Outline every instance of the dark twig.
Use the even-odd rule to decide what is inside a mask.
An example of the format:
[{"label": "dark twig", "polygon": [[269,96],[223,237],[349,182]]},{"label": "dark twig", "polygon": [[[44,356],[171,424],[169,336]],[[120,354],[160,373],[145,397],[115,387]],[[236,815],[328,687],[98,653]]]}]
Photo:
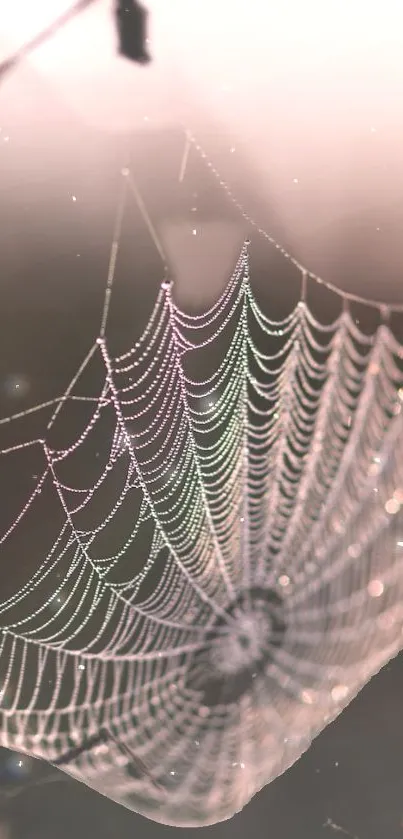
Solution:
[{"label": "dark twig", "polygon": [[98,0],[79,0],[74,5],[47,27],[22,46],[12,55],[3,61],[0,65],[0,80],[10,71],[14,69],[17,65],[37,48],[45,42],[55,36],[60,29],[82,12],[90,5]]},{"label": "dark twig", "polygon": [[[146,47],[147,11],[135,0],[116,0],[115,18],[118,32],[119,46],[119,51],[122,56],[141,64],[147,64],[151,60]],[[23,60],[41,45],[53,37],[69,22],[80,14],[88,7],[98,0],[79,0],[73,6],[10,56],[0,64],[0,81]]]}]

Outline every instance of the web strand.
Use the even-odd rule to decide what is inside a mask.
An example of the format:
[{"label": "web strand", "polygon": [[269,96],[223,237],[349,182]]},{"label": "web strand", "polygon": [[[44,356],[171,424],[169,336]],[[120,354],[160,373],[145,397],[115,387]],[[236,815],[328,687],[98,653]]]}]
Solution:
[{"label": "web strand", "polygon": [[367,298],[342,290],[335,285],[323,279],[318,275],[308,269],[297,260],[263,228],[257,222],[245,209],[241,202],[237,199],[231,188],[214,165],[207,153],[189,128],[183,128],[186,138],[186,143],[190,142],[231,202],[236,208],[245,222],[274,247],[285,259],[296,267],[302,275],[305,292],[307,279],[310,279],[334,293],[344,301],[361,304],[379,310],[387,321],[391,312],[403,312],[403,304],[399,302],[387,304],[380,301]]},{"label": "web strand", "polygon": [[[368,336],[356,325],[347,306],[327,325],[316,318],[305,300],[307,274],[301,267],[301,301],[280,321],[273,320],[260,304],[250,273],[250,243],[245,241],[225,290],[207,311],[195,316],[181,309],[166,275],[143,334],[118,357],[109,348],[109,317],[128,195],[133,194],[160,258],[166,262],[158,234],[133,179],[125,173],[117,210],[99,332],[64,394],[0,421],[0,466],[7,476],[36,456],[35,477],[14,507],[4,504],[0,548],[5,567],[35,547],[40,535],[41,554],[36,567],[0,604],[0,743],[57,764],[70,754],[69,773],[129,807],[164,823],[196,826],[220,821],[240,809],[256,790],[285,770],[402,644],[403,591],[403,347],[391,333],[384,310],[382,324]],[[20,422],[34,420],[42,430],[30,439],[19,437]],[[134,771],[132,754],[150,774]],[[99,738],[99,730],[114,732],[112,738]],[[102,374],[91,376],[96,363]]]}]

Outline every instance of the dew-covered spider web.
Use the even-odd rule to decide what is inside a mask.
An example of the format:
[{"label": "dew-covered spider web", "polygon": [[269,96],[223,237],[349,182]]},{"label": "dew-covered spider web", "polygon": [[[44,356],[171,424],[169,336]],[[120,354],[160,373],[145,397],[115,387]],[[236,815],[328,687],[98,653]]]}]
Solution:
[{"label": "dew-covered spider web", "polygon": [[[272,319],[256,297],[250,272],[250,245],[246,240],[223,295],[203,315],[188,314],[177,305],[173,283],[164,279],[145,332],[125,353],[114,357],[108,344],[108,307],[114,289],[111,269],[99,334],[64,395],[33,410],[40,431],[35,439],[24,439],[26,412],[0,420],[0,468],[4,475],[18,474],[19,463],[29,458],[35,463],[35,484],[4,523],[1,537],[2,566],[11,571],[35,538],[41,545],[41,563],[19,589],[0,603],[1,744],[56,763],[70,754],[64,770],[118,802],[160,822],[177,825],[206,825],[232,816],[260,789],[289,767],[380,667],[401,649],[403,636],[403,348],[384,316],[370,335],[362,332],[352,316],[348,300],[339,296],[331,324],[319,322],[305,296],[309,275],[301,271],[301,299],[280,322]],[[142,761],[148,772],[135,772],[128,749]],[[100,730],[111,733],[110,741],[96,739]],[[46,527],[38,534],[35,522],[46,519]]]}]

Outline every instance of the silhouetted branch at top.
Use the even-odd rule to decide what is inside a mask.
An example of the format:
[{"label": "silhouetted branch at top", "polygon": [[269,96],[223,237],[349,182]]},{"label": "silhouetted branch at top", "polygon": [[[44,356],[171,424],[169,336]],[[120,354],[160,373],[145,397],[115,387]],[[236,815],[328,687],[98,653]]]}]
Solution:
[{"label": "silhouetted branch at top", "polygon": [[[151,60],[146,48],[147,36],[147,24],[148,12],[135,0],[116,0],[115,17],[119,41],[119,53],[130,60],[138,63],[145,64]],[[0,64],[0,81],[25,58],[41,45],[53,37],[69,22],[97,0],[79,0],[72,7],[10,56]]]},{"label": "silhouetted branch at top", "polygon": [[117,0],[116,7],[116,16],[120,43],[119,48],[120,54],[129,59],[142,64],[148,63],[151,59],[146,49],[147,35],[147,24],[148,12],[135,0]]}]

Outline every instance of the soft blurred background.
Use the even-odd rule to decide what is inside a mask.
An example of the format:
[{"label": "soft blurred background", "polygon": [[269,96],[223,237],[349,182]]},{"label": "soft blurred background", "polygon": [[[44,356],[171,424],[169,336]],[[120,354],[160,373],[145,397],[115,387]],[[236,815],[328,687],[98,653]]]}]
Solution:
[{"label": "soft blurred background", "polygon": [[[151,65],[143,68],[117,57],[111,0],[99,0],[0,82],[0,411],[4,417],[62,394],[98,333],[123,166],[129,167],[165,256],[162,260],[135,195],[131,193],[125,212],[110,315],[109,338],[116,352],[127,350],[148,318],[167,262],[180,304],[196,311],[212,302],[227,280],[245,235],[252,235],[252,281],[264,291],[273,312],[298,300],[299,274],[264,238],[249,228],[245,216],[251,217],[310,270],[345,290],[382,301],[403,303],[401,228],[403,217],[403,7],[400,2],[367,0],[285,0],[280,4],[259,0],[148,0]],[[291,839],[346,837],[353,839],[393,839],[403,835],[403,731],[401,723],[402,661],[397,658],[367,687],[342,717],[326,730],[300,762],[258,796],[244,812],[229,823],[205,831],[217,837],[250,835]],[[147,822],[68,780],[24,792],[5,806],[1,837],[39,839],[147,836],[159,837],[179,832]],[[0,59],[6,57],[70,6],[67,0],[0,0]],[[7,592],[32,573],[40,553],[40,521],[37,540],[11,571],[0,571],[0,586]],[[5,752],[0,775],[4,786],[28,779],[38,770]],[[0,475],[1,498],[18,495],[19,465]],[[185,129],[191,130],[221,177],[222,185],[192,145],[187,156]],[[14,425],[1,428],[0,449],[6,446],[14,433]],[[325,309],[338,312],[338,297],[329,294]],[[34,425],[23,429],[26,440],[38,435]],[[244,215],[228,196],[228,187],[244,209]]]}]

